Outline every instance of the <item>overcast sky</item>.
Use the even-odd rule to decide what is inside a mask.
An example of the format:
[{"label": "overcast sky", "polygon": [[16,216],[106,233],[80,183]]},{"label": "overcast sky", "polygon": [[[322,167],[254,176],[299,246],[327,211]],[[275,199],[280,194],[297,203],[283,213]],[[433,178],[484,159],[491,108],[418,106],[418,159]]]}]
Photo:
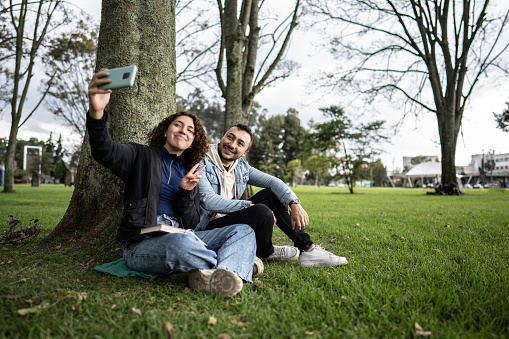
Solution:
[{"label": "overcast sky", "polygon": [[[271,114],[283,114],[291,107],[296,108],[303,125],[307,128],[307,123],[311,118],[318,122],[321,118],[320,107],[326,107],[333,104],[342,106],[341,97],[332,94],[316,96],[316,92],[310,84],[311,75],[325,64],[330,65],[335,61],[323,51],[317,52],[317,47],[312,43],[320,38],[312,33],[307,33],[302,30],[296,30],[287,58],[298,61],[301,65],[299,73],[285,80],[277,82],[276,86],[265,89],[254,98]],[[477,86],[463,118],[463,127],[457,143],[456,165],[468,165],[471,160],[471,155],[494,150],[498,153],[509,153],[509,133],[504,133],[497,128],[493,118],[493,112],[500,112],[505,109],[509,94],[509,80],[499,79],[491,79],[482,86]],[[438,141],[438,132],[436,118],[431,114],[423,114],[417,119],[412,116],[407,117],[399,132],[395,135],[391,134],[391,144],[385,145],[385,152],[380,157],[388,169],[402,168],[402,156],[435,155],[441,157]],[[62,133],[68,145],[71,141],[68,130],[41,105],[40,111],[36,112],[18,133],[18,139],[28,139],[33,136],[46,141],[51,131],[55,134]],[[99,23],[101,0],[89,0],[85,1],[71,0],[96,18]],[[390,107],[385,107],[383,116],[374,116],[367,120],[384,119],[390,124],[397,122],[401,117],[401,113],[393,111]],[[8,137],[10,128],[10,112],[5,110],[0,116],[0,137]]]}]

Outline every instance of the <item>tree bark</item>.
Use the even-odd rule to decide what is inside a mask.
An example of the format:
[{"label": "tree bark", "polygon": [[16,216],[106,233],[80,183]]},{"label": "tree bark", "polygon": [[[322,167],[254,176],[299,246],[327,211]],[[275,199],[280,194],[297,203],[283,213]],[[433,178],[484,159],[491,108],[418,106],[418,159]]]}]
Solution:
[{"label": "tree bark", "polygon": [[244,39],[243,33],[237,15],[237,0],[226,0],[225,4],[224,19],[224,29],[227,69],[227,82],[225,96],[226,103],[225,106],[225,131],[230,126],[236,123],[242,122],[242,67]]},{"label": "tree bark", "polygon": [[[113,139],[122,142],[135,142],[145,144],[147,133],[162,119],[176,111],[176,97],[175,93],[176,71],[175,40],[175,0],[156,1],[136,0],[103,0],[96,69],[138,65],[137,78],[133,87],[113,91],[107,110],[109,114],[109,129]],[[123,183],[107,169],[93,160],[91,156],[87,133],[83,142],[81,158],[77,171],[75,189],[68,208],[62,220],[43,241],[48,242],[61,236],[75,236],[79,239],[76,248],[98,237],[114,237],[123,207]]]}]

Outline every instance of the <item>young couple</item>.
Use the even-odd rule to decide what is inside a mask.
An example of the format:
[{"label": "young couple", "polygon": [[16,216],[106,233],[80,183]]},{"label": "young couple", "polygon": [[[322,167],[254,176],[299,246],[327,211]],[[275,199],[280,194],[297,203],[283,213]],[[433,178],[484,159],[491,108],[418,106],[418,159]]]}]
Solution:
[{"label": "young couple", "polygon": [[[111,81],[103,78],[108,75],[107,71],[102,71],[94,75],[89,85],[89,112],[87,116],[87,127],[93,157],[123,180],[125,186],[123,218],[120,223],[116,239],[125,243],[124,258],[128,267],[133,270],[145,273],[161,275],[176,271],[189,272],[189,286],[194,289],[227,297],[237,294],[242,288],[244,283],[263,271],[263,264],[255,254],[265,260],[289,261],[299,259],[302,266],[326,266],[347,264],[346,259],[332,254],[313,244],[309,236],[304,230],[310,220],[296,196],[281,180],[254,169],[241,157],[247,153],[252,142],[252,134],[247,126],[237,125],[229,129],[218,144],[209,147],[201,121],[195,115],[185,112],[176,113],[162,120],[148,135],[148,146],[134,143],[119,143],[111,139],[107,127],[108,114],[104,110],[110,99],[111,90],[102,90],[97,87]],[[160,236],[140,235],[140,229],[156,224],[165,224],[183,229],[183,233],[168,233]],[[271,241],[274,222],[293,240],[297,248],[288,246],[273,246]],[[248,184],[266,188],[248,200],[238,200]]]}]

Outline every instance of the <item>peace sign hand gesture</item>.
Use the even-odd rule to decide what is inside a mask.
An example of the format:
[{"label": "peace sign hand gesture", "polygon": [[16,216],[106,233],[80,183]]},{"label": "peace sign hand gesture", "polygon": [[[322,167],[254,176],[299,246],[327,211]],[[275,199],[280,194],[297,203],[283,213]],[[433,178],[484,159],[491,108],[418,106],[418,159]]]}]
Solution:
[{"label": "peace sign hand gesture", "polygon": [[199,163],[197,163],[197,164],[193,166],[189,172],[183,177],[179,185],[180,188],[186,190],[192,190],[198,183],[202,176],[200,174],[202,170],[207,166],[205,165],[204,165],[200,168],[197,170]]}]

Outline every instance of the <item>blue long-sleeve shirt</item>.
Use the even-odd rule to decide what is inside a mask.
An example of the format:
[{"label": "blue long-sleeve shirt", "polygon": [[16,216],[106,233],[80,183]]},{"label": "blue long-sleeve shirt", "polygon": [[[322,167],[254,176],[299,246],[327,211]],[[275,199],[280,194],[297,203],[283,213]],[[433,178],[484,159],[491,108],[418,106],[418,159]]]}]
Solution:
[{"label": "blue long-sleeve shirt", "polygon": [[176,154],[170,154],[164,146],[160,147],[162,158],[162,183],[160,197],[157,209],[157,215],[165,214],[169,216],[175,216],[175,212],[179,191],[179,185],[182,178],[187,174],[184,165],[184,159]]}]

